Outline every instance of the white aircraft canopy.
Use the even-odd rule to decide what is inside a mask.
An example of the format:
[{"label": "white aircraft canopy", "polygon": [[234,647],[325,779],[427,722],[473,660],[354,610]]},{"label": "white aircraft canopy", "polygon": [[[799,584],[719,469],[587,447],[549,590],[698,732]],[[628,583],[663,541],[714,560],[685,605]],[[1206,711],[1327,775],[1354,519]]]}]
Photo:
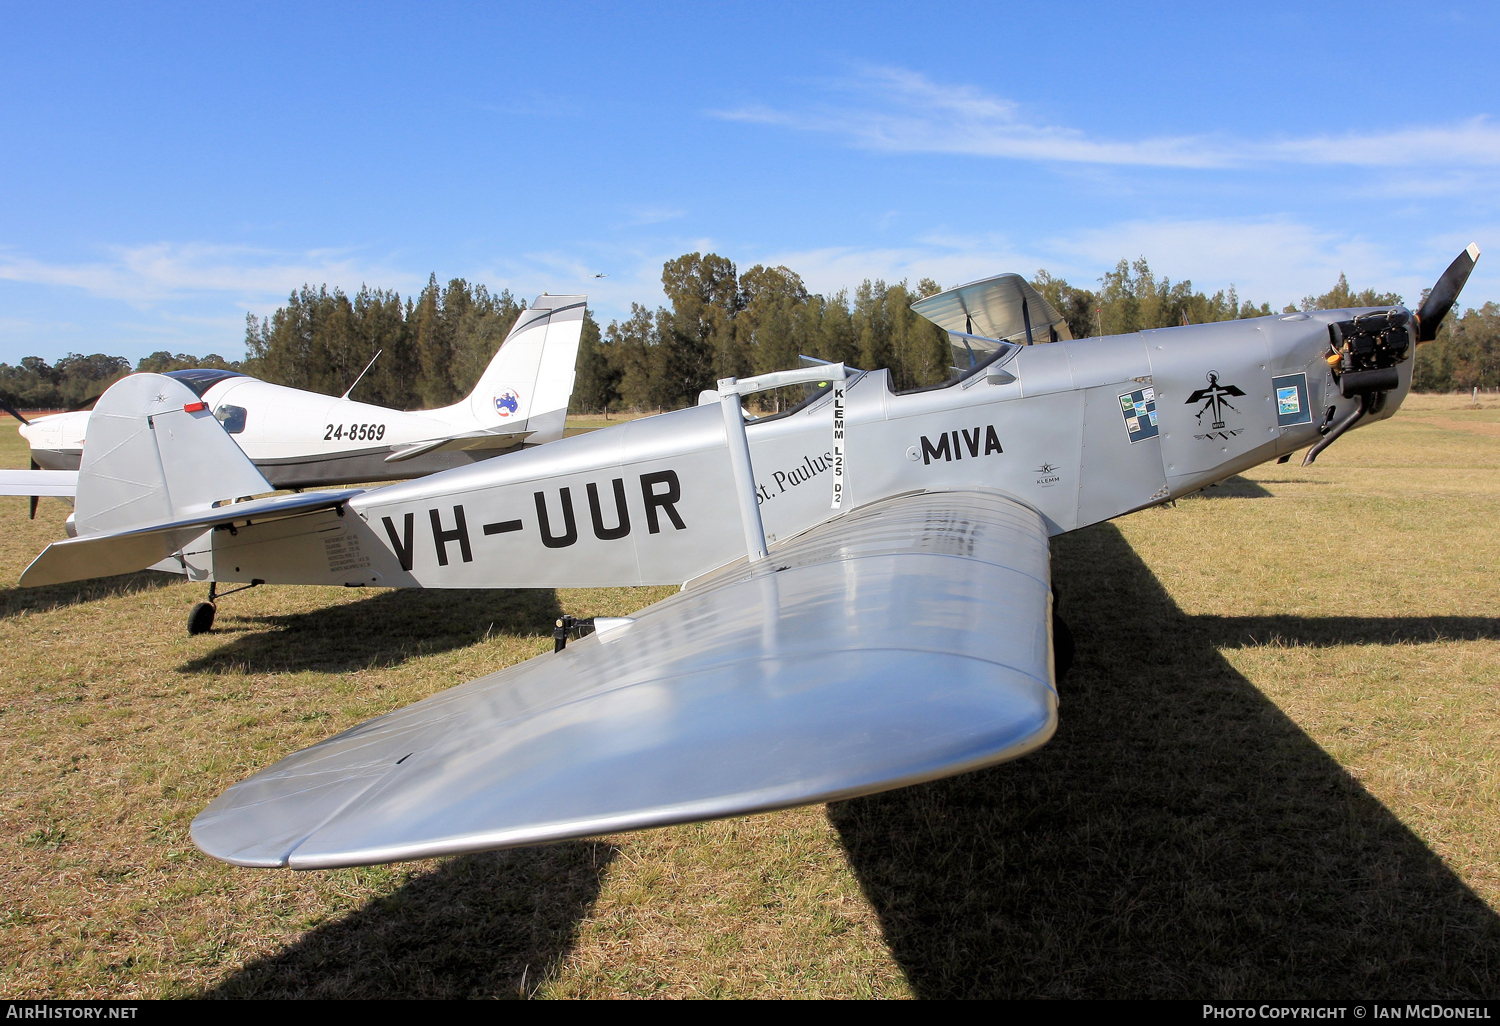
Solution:
[{"label": "white aircraft canopy", "polygon": [[173,378],[183,383],[201,398],[212,386],[230,378],[247,377],[242,373],[225,369],[209,368],[190,368],[164,372],[165,376]]},{"label": "white aircraft canopy", "polygon": [[1021,275],[1012,273],[980,280],[942,292],[912,304],[913,310],[939,326],[951,332],[1023,344],[1068,340],[1073,338],[1065,320]]}]

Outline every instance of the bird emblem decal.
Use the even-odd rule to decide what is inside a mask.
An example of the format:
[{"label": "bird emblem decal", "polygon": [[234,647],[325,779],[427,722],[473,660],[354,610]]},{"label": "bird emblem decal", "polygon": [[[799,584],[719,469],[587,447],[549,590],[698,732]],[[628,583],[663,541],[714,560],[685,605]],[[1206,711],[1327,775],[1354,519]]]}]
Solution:
[{"label": "bird emblem decal", "polygon": [[1194,391],[1184,404],[1205,403],[1196,415],[1197,421],[1201,425],[1204,414],[1212,410],[1212,430],[1222,430],[1225,426],[1222,411],[1225,408],[1238,413],[1237,408],[1228,403],[1227,396],[1240,397],[1246,395],[1241,389],[1233,385],[1220,384],[1217,371],[1210,371],[1206,376],[1208,383],[1207,387]]}]

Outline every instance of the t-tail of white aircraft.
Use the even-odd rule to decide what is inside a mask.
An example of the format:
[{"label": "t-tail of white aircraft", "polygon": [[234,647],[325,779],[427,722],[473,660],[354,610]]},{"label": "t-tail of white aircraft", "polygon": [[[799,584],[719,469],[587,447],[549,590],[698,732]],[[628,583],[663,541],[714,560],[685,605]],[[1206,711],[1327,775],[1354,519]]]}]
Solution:
[{"label": "t-tail of white aircraft", "polygon": [[526,445],[536,445],[561,438],[574,382],[577,357],[586,306],[586,296],[542,296],[522,313],[468,397],[455,405],[418,414],[458,427],[469,426],[476,431],[526,431]]}]

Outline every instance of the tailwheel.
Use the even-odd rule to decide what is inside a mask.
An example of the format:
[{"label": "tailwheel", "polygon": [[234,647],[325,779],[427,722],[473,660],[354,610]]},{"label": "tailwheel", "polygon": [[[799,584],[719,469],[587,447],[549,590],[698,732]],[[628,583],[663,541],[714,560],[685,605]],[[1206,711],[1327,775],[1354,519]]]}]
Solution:
[{"label": "tailwheel", "polygon": [[194,605],[190,611],[187,623],[188,633],[194,635],[208,632],[212,628],[215,618],[217,600],[256,587],[265,583],[263,579],[253,578],[250,583],[224,592],[218,591],[217,581],[211,581],[207,600]]},{"label": "tailwheel", "polygon": [[1073,634],[1066,621],[1062,619],[1054,607],[1052,615],[1052,631],[1054,662],[1056,680],[1060,681],[1069,671],[1074,661],[1075,647]]},{"label": "tailwheel", "polygon": [[187,621],[187,630],[190,635],[196,635],[208,632],[212,628],[216,613],[216,607],[213,602],[205,601],[194,605],[190,611]]}]

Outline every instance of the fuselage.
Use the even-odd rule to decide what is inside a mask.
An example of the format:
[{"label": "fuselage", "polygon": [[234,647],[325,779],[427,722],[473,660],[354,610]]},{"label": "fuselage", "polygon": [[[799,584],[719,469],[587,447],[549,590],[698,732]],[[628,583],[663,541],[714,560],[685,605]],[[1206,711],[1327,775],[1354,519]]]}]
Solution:
[{"label": "fuselage", "polygon": [[[1023,347],[996,373],[981,372],[944,387],[897,394],[884,370],[860,375],[847,388],[845,509],[913,490],[985,488],[1016,499],[1039,512],[1056,535],[1192,493],[1258,464],[1307,448],[1362,401],[1343,397],[1329,362],[1329,324],[1351,314],[1338,311],[1233,321]],[[353,516],[318,515],[207,536],[185,553],[194,577],[234,581],[430,587],[568,587],[681,583],[744,556],[745,545],[721,409],[716,405],[681,410],[556,442],[548,448],[366,492],[348,503]],[[836,515],[831,507],[832,405],[827,394],[803,408],[746,425],[759,508],[768,542],[794,536]],[[1361,424],[1392,415],[1411,385],[1410,354],[1396,369],[1397,382]]]},{"label": "fuselage", "polygon": [[[585,314],[586,296],[541,295],[522,311],[465,399],[439,409],[405,412],[262,381],[233,371],[203,368],[166,372],[201,399],[269,483],[280,489],[405,479],[472,464],[495,455],[561,438],[574,381],[576,360]],[[91,413],[80,411],[40,419],[22,428],[36,463],[45,469],[78,470],[90,430]],[[115,442],[103,437],[97,444],[108,446]]]},{"label": "fuselage", "polygon": [[[271,484],[281,488],[404,479],[467,465],[521,447],[522,438],[514,438],[514,444],[490,448],[430,453],[396,463],[385,462],[394,449],[446,435],[475,429],[476,424],[468,414],[468,402],[436,410],[406,412],[270,383],[228,370],[174,373],[198,394]],[[75,470],[79,467],[90,415],[86,410],[41,417],[19,429],[31,446],[33,459],[44,469]]]}]

